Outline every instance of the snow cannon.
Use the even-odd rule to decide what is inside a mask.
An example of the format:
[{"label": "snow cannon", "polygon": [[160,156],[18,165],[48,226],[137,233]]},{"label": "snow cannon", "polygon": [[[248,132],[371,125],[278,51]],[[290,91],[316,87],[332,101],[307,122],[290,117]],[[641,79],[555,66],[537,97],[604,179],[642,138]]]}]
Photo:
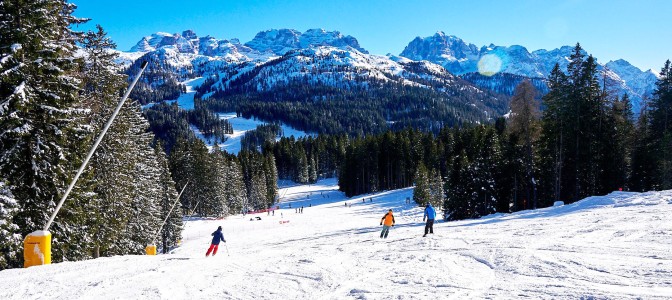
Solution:
[{"label": "snow cannon", "polygon": [[157,249],[156,245],[150,244],[152,245],[149,245],[145,248],[147,256],[148,255],[156,255],[157,253]]},{"label": "snow cannon", "polygon": [[51,264],[51,233],[48,231],[34,231],[24,238],[24,268],[40,265]]}]

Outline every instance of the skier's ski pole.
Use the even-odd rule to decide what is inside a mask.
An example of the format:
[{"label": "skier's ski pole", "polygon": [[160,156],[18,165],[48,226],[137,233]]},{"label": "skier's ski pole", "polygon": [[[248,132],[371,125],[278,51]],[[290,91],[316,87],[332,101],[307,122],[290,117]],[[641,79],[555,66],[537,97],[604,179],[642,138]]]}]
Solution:
[{"label": "skier's ski pole", "polygon": [[227,252],[227,256],[231,256],[230,255],[227,244],[226,243],[225,241],[224,245]]}]

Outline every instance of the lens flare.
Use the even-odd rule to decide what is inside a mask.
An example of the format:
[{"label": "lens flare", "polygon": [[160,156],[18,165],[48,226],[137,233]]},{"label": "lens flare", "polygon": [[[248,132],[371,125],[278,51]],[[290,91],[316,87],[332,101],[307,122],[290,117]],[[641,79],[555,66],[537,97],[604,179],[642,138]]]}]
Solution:
[{"label": "lens flare", "polygon": [[491,54],[487,54],[482,56],[477,65],[479,73],[485,76],[490,76],[494,75],[500,71],[502,66],[502,61],[497,55]]}]

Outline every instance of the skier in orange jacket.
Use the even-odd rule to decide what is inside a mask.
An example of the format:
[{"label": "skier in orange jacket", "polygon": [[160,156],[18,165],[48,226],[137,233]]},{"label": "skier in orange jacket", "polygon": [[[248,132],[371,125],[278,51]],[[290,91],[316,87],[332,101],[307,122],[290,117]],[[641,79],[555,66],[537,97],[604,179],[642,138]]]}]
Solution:
[{"label": "skier in orange jacket", "polygon": [[392,209],[388,209],[390,210],[385,214],[381,220],[380,225],[383,225],[383,229],[381,232],[380,238],[387,238],[389,231],[390,227],[394,226],[395,222],[394,215],[393,217]]}]

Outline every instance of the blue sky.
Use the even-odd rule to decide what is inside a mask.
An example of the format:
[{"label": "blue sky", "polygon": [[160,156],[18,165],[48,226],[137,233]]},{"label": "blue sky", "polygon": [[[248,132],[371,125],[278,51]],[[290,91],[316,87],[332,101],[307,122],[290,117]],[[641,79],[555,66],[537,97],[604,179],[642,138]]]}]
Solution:
[{"label": "blue sky", "polygon": [[601,63],[621,58],[644,70],[649,69],[659,72],[666,59],[672,59],[672,23],[670,19],[672,1],[664,0],[610,0],[558,0],[554,1],[478,0],[463,1],[451,0],[423,0],[413,1],[383,0],[298,0],[294,1],[250,0],[233,1],[227,0],[163,0],[159,1],[123,0],[69,0],[78,6],[75,16],[93,19],[80,29],[90,29],[96,24],[102,25],[121,50],[127,50],[143,37],[158,31],[174,33],[192,28],[199,36],[210,35],[217,38],[238,38],[244,43],[252,39],[257,32],[268,29],[290,28],[302,31],[312,28],[335,30],[358,39],[362,47],[374,54],[399,54],[415,36],[427,37],[440,30],[479,46],[492,44],[506,46],[517,44],[525,46],[529,50],[552,49],[578,42]]}]

